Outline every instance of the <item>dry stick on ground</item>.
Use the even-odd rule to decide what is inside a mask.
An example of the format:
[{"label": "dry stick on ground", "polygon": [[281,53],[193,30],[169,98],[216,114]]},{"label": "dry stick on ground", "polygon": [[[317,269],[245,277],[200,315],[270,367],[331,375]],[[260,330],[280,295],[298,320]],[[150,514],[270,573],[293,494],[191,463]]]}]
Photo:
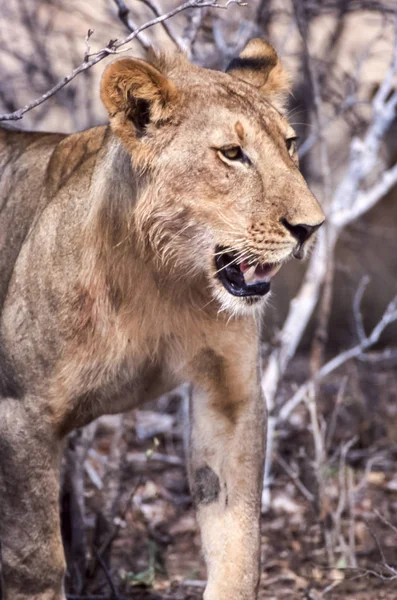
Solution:
[{"label": "dry stick on ground", "polygon": [[227,9],[232,3],[241,6],[247,5],[240,0],[226,0],[225,4],[218,4],[218,0],[189,0],[166,13],[144,23],[123,39],[119,41],[112,39],[105,48],[90,54],[86,54],[82,63],[50,89],[41,96],[25,106],[11,113],[0,114],[0,121],[13,121],[21,119],[25,113],[42,104],[71,82],[75,77],[81,73],[86,71],[110,55],[115,55],[131,49],[126,45],[131,42],[143,31],[176,15],[190,8],[204,8]]},{"label": "dry stick on ground", "polygon": [[[302,285],[298,293],[291,302],[287,317],[279,336],[279,343],[270,356],[262,378],[262,385],[268,408],[267,441],[263,496],[263,507],[268,508],[270,504],[271,464],[277,419],[275,401],[279,384],[291,359],[294,355],[307,325],[317,304],[322,286],[326,276],[327,254],[333,253],[340,234],[344,228],[372,208],[397,182],[397,164],[386,171],[372,187],[364,190],[360,188],[368,176],[374,172],[382,140],[394,119],[397,102],[397,93],[393,86],[393,80],[397,73],[397,25],[391,65],[372,102],[373,112],[372,120],[363,139],[353,138],[350,147],[350,156],[345,174],[335,192],[327,209],[327,233],[324,228],[320,229],[316,247],[313,253]],[[280,415],[289,415],[291,411],[281,408]]]}]

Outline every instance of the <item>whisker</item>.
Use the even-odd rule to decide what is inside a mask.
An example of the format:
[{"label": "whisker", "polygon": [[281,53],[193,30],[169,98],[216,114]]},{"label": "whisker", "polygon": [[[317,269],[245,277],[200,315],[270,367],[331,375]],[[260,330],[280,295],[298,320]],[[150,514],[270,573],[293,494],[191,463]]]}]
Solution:
[{"label": "whisker", "polygon": [[302,126],[306,126],[310,128],[314,128],[314,125],[312,123],[302,122],[291,122],[290,125],[294,127],[294,126],[298,125]]},{"label": "whisker", "polygon": [[215,256],[231,253],[238,252],[240,252],[246,249],[245,246],[239,247],[236,245],[232,245],[234,246],[227,246],[218,252],[214,253]]},{"label": "whisker", "polygon": [[222,267],[216,271],[215,272],[216,275],[226,268],[236,263],[241,262],[245,259],[246,255],[247,257],[249,256],[249,252],[243,252],[239,254],[238,254],[235,259],[234,259],[227,264]]},{"label": "whisker", "polygon": [[304,108],[303,104],[296,106],[289,110],[284,114],[284,118],[287,118],[293,114],[299,111],[303,111],[304,109]]},{"label": "whisker", "polygon": [[222,271],[228,267],[229,267],[235,262],[237,261],[231,261],[231,262],[225,265],[219,269],[215,271],[214,275],[217,275]]},{"label": "whisker", "polygon": [[211,297],[211,299],[202,307],[202,311],[203,310],[212,303],[216,301],[215,297]]},{"label": "whisker", "polygon": [[242,236],[240,237],[235,237],[235,236],[232,231],[221,230],[217,229],[216,232],[218,234],[224,234],[233,237],[234,241],[237,242],[246,242],[246,238]]},{"label": "whisker", "polygon": [[[233,230],[238,232],[241,233],[241,227],[238,227],[235,222],[232,221],[225,215],[226,214],[219,209],[218,208],[217,213],[221,220]],[[236,221],[238,221],[238,216],[236,212]]]}]

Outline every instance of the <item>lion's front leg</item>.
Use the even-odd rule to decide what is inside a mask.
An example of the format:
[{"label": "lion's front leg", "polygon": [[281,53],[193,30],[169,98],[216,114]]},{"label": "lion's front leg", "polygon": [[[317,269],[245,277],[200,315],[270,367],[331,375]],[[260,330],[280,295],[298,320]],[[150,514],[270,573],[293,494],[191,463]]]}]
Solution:
[{"label": "lion's front leg", "polygon": [[196,506],[208,571],[208,583],[204,595],[204,600],[254,600],[257,596],[260,571],[260,506],[264,453],[264,406],[259,383],[256,356],[253,364],[239,352],[235,362],[211,353],[212,375],[204,377],[203,386],[196,385],[191,404],[191,451],[189,472],[193,498]]},{"label": "lion's front leg", "polygon": [[2,573],[2,586],[3,600],[61,600],[65,598],[63,588],[63,579],[65,564],[60,532],[58,497],[59,492],[58,469],[60,446],[58,441],[43,417],[36,417],[32,411],[26,410],[22,399],[0,399],[0,538]]}]

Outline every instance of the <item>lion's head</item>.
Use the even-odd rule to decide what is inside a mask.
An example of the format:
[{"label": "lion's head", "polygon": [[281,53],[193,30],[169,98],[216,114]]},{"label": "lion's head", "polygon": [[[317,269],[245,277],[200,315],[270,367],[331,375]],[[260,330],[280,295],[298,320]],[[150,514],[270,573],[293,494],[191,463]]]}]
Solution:
[{"label": "lion's head", "polygon": [[131,157],[134,168],[138,173],[138,200],[133,212],[133,219],[142,241],[158,260],[164,276],[204,280],[221,307],[236,312],[243,312],[254,305],[258,305],[270,289],[270,281],[283,263],[292,257],[303,258],[325,216],[298,169],[295,132],[280,112],[289,90],[288,79],[272,46],[263,40],[255,39],[250,41],[238,58],[232,61],[226,73],[214,71],[193,66],[181,55],[170,57],[153,57],[150,64],[142,60],[125,58],[112,64],[105,71],[102,83],[102,99],[109,113],[112,128]]}]

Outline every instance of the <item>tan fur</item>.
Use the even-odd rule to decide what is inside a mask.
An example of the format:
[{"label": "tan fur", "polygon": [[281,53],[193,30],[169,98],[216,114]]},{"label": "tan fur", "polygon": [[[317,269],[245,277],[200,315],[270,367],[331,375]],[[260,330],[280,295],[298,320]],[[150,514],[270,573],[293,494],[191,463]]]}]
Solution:
[{"label": "tan fur", "polygon": [[[297,241],[285,224],[319,226],[324,216],[297,169],[296,155],[288,154],[286,139],[294,135],[291,127],[268,101],[285,94],[285,81],[271,50],[272,67],[267,59],[255,64],[255,73],[249,74],[249,65],[239,62],[245,77],[202,69],[189,64],[183,55],[152,57],[152,64],[125,58],[106,68],[100,93],[109,113],[110,125],[67,136],[0,131],[0,207],[0,529],[5,600],[62,600],[63,560],[57,513],[53,506],[58,494],[57,469],[63,435],[102,414],[128,410],[188,379],[194,384],[189,469],[193,497],[196,503],[208,568],[208,583],[204,600],[254,600],[259,576],[259,520],[264,442],[264,410],[259,377],[259,318],[265,299],[232,296],[218,279],[215,264],[216,245],[239,251],[259,264],[285,262],[296,249]],[[250,161],[230,162],[220,151],[226,146],[241,146]],[[255,57],[268,56],[269,45],[254,41],[240,61],[255,48]]]},{"label": "tan fur", "polygon": [[228,72],[258,88],[271,104],[279,110],[284,108],[288,94],[290,90],[290,77],[287,71],[283,69],[281,62],[275,50],[271,44],[264,40],[256,38],[250,41],[241,53],[239,58],[233,60],[228,68]]}]

